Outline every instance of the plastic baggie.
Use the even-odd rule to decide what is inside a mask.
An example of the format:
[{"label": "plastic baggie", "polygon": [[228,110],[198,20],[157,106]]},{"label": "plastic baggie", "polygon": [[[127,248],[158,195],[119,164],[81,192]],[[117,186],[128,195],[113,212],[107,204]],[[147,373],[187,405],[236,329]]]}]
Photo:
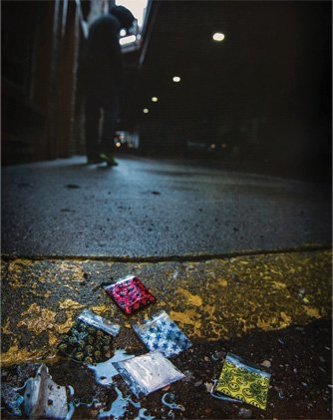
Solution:
[{"label": "plastic baggie", "polygon": [[175,357],[192,346],[191,342],[168,315],[165,311],[161,311],[150,319],[140,324],[133,324],[132,326],[135,332],[145,345],[149,351],[160,351],[165,357],[170,358]]},{"label": "plastic baggie", "polygon": [[150,292],[143,284],[139,278],[134,276],[130,276],[120,280],[113,284],[103,284],[103,287],[108,294],[114,301],[117,305],[126,315],[130,315],[140,309],[154,302],[155,302],[155,298]]},{"label": "plastic baggie", "polygon": [[58,348],[59,351],[67,355],[74,360],[88,364],[98,363],[106,360],[111,357],[111,346],[113,338],[119,333],[120,327],[119,325],[111,322],[95,314],[88,310],[84,310],[78,317],[74,327],[69,330],[68,333],[63,336]]},{"label": "plastic baggie", "polygon": [[24,397],[24,410],[26,417],[24,418],[39,419],[43,418],[56,419],[66,419],[69,411],[69,408],[67,398],[67,391],[65,386],[61,386],[54,382],[46,365],[42,364],[39,368],[34,378],[29,378],[26,383]]},{"label": "plastic baggie", "polygon": [[114,363],[114,365],[133,393],[135,395],[139,398],[145,396],[185,377],[185,375],[181,372],[166,358],[159,352],[155,351],[146,354],[122,361]]},{"label": "plastic baggie", "polygon": [[268,373],[256,367],[245,364],[243,360],[239,357],[228,352],[222,370],[215,389],[216,392],[252,405],[259,408],[264,409],[266,408],[269,385],[271,374]]}]

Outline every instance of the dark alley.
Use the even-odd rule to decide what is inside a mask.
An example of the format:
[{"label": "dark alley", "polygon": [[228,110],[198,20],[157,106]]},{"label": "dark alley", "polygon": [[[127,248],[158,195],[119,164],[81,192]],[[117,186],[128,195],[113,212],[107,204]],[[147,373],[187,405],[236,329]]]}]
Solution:
[{"label": "dark alley", "polygon": [[148,420],[157,419],[328,419],[332,417],[332,155],[331,143],[332,87],[332,3],[327,1],[121,0],[2,0],[1,281],[1,418],[106,419]]}]

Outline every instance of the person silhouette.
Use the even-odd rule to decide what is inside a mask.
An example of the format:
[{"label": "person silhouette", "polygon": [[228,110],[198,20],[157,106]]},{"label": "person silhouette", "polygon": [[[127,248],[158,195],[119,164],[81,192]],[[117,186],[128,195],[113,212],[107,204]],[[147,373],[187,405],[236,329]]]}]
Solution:
[{"label": "person silhouette", "polygon": [[[120,29],[129,29],[135,20],[133,14],[126,8],[122,6],[112,6],[110,12],[97,18],[91,25],[85,47],[83,68],[84,67],[85,110],[85,136],[87,160],[88,165],[105,162],[111,167],[118,164],[114,158],[114,140],[119,110],[119,98],[122,73],[122,55],[119,40]],[[102,126],[101,135],[99,138],[99,128],[102,115]]]}]

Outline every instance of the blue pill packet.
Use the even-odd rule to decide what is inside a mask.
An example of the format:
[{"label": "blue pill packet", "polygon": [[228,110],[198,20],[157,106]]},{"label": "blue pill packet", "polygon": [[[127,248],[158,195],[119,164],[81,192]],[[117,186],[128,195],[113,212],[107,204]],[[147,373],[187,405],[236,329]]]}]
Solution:
[{"label": "blue pill packet", "polygon": [[149,351],[158,351],[168,358],[175,357],[192,346],[192,344],[188,338],[180,329],[164,310],[159,312],[150,319],[140,324],[132,324],[133,329]]}]

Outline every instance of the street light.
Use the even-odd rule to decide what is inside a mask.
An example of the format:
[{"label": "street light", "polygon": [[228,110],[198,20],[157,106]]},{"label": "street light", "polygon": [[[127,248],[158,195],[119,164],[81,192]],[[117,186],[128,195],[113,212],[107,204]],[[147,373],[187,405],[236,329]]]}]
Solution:
[{"label": "street light", "polygon": [[133,43],[136,41],[136,36],[134,35],[130,35],[119,39],[119,44],[123,46],[126,45]]},{"label": "street light", "polygon": [[179,76],[175,76],[172,78],[173,82],[178,83],[182,80],[181,79]]},{"label": "street light", "polygon": [[225,39],[225,35],[223,33],[217,32],[215,33],[214,33],[212,37],[214,41],[219,42],[223,41]]},{"label": "street light", "polygon": [[156,103],[157,101],[158,103],[158,97],[153,97],[152,96],[151,101]]}]

